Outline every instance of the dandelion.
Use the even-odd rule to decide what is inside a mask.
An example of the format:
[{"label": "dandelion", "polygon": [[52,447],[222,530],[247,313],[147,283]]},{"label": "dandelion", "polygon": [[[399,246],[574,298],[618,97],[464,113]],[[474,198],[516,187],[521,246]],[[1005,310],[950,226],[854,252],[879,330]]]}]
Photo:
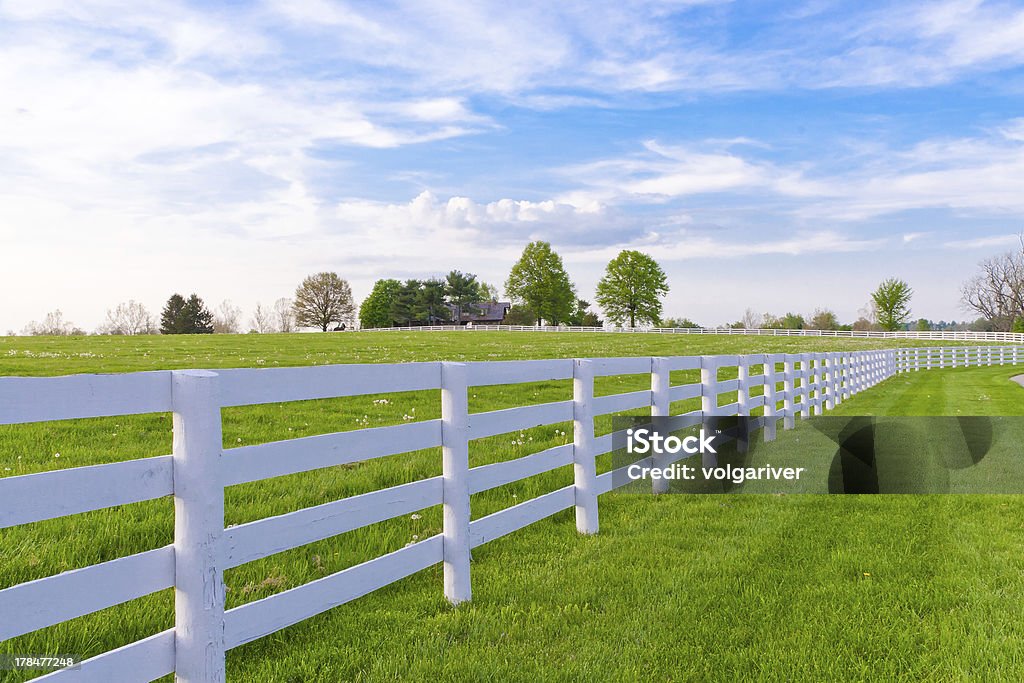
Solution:
[{"label": "dandelion", "polygon": [[864,571],[863,576],[868,577],[872,576],[871,575],[871,573],[867,572],[865,572]]}]

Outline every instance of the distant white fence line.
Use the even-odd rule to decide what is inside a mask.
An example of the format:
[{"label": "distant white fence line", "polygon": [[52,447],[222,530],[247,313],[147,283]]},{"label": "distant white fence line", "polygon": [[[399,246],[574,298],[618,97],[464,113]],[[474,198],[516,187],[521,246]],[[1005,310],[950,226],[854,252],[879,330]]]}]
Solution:
[{"label": "distant white fence line", "polygon": [[[178,681],[211,682],[225,680],[225,652],[347,602],[438,563],[443,563],[443,591],[452,604],[471,599],[470,549],[572,507],[579,533],[599,531],[598,497],[612,490],[614,472],[597,473],[596,458],[611,451],[613,434],[595,435],[594,417],[648,406],[654,416],[668,416],[675,401],[700,398],[701,408],[687,413],[695,424],[707,416],[762,414],[749,422],[769,440],[775,438],[778,419],[791,429],[797,416],[817,415],[900,371],[1020,363],[1024,358],[1021,348],[988,346],[820,353],[320,366],[294,368],[168,371],[42,378],[0,377],[0,425],[157,412],[173,412],[173,454],[102,465],[87,466],[0,479],[0,529],[171,495],[175,500],[174,544],[0,590],[0,640],[9,639],[169,588],[175,588],[175,627],[84,661],[78,670],[61,670],[39,678],[46,681],[148,681],[173,673]],[[225,610],[224,570],[300,546],[437,505],[443,505],[443,532],[382,556],[266,598]],[[420,390],[440,390],[442,418],[222,449],[221,410],[225,407]],[[224,487],[438,446],[442,448],[442,475],[224,529]],[[574,441],[513,460],[469,468],[469,441],[568,420],[574,423]],[[478,413],[468,412],[469,387],[571,379],[573,399]],[[571,465],[575,483],[475,520],[469,518],[472,494]],[[652,389],[595,397],[594,377],[649,373]],[[700,370],[700,382],[672,386],[671,371]],[[720,369],[736,367],[735,377],[719,380]],[[734,394],[737,400],[719,406],[721,394]],[[760,385],[764,394],[750,395]]]},{"label": "distant white fence line", "polygon": [[781,336],[927,340],[944,341],[980,341],[1024,343],[1024,333],[1001,332],[947,331],[867,331],[758,328],[750,329],[716,328],[655,328],[552,326],[481,325],[475,324],[470,326],[450,325],[418,326],[362,329],[355,331],[375,332],[444,331],[501,331],[524,332],[593,332],[655,334],[695,334]]}]

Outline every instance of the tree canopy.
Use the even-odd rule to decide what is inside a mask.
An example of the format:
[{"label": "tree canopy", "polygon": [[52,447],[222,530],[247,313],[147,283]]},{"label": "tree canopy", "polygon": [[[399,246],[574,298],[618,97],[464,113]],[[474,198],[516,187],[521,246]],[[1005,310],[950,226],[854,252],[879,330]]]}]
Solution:
[{"label": "tree canopy", "polygon": [[397,279],[379,279],[374,284],[372,291],[362,303],[359,310],[360,326],[365,329],[390,327],[394,324],[391,311],[395,299],[402,288],[402,284]]},{"label": "tree canopy", "polygon": [[467,311],[472,304],[476,304],[482,300],[481,286],[474,275],[461,272],[453,269],[446,277],[444,292],[447,302],[451,304],[454,309],[454,318],[456,322],[461,322],[462,314]]},{"label": "tree canopy", "polygon": [[187,300],[175,292],[167,301],[161,315],[160,334],[209,334],[214,332],[213,316],[206,307],[202,299],[193,292]]},{"label": "tree canopy", "polygon": [[878,322],[884,330],[891,331],[898,329],[909,319],[911,311],[909,305],[913,292],[908,283],[900,279],[893,277],[883,281],[871,295],[877,317]]},{"label": "tree canopy", "polygon": [[611,321],[618,326],[628,321],[630,327],[635,327],[637,323],[655,324],[660,320],[662,309],[662,299],[669,290],[665,273],[656,261],[648,255],[634,250],[624,250],[607,264],[605,274],[598,283],[596,300]]},{"label": "tree canopy", "polygon": [[504,287],[506,293],[514,302],[531,311],[539,326],[545,320],[554,325],[566,320],[572,313],[576,301],[575,288],[568,276],[560,256],[553,251],[549,243],[542,241],[534,241],[527,245],[520,258],[513,267]]},{"label": "tree canopy", "polygon": [[300,327],[314,327],[326,331],[333,324],[344,324],[351,325],[354,319],[355,308],[349,283],[332,272],[321,272],[306,277],[296,290],[293,306],[296,324]]}]

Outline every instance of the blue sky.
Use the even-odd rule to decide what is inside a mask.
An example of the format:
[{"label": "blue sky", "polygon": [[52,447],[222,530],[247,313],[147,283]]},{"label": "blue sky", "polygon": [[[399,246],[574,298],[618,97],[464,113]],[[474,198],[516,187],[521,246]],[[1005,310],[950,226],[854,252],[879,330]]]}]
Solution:
[{"label": "blue sky", "polygon": [[622,248],[641,248],[662,262],[672,285],[665,313],[712,325],[738,319],[747,308],[777,314],[828,307],[852,321],[878,280],[899,274],[915,287],[914,314],[935,319],[964,319],[957,290],[981,258],[1013,247],[1024,224],[1024,4],[1007,2],[952,1],[887,3],[671,1],[349,3],[319,0],[214,3],[0,0],[0,191],[1,286],[0,330],[16,329],[58,307],[80,327],[96,328],[109,308],[132,297],[156,312],[170,293],[196,291],[213,306],[228,298],[245,311],[287,295],[307,273],[330,269],[349,279],[358,298],[380,277],[433,276],[458,267],[500,286],[526,241],[547,239],[561,252],[582,297],[590,299],[604,264]]}]

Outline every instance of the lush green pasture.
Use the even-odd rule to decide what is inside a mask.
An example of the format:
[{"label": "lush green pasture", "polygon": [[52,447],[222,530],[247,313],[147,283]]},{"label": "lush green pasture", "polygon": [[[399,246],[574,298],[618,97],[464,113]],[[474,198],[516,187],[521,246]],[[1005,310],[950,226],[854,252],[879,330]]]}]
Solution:
[{"label": "lush green pasture", "polygon": [[[443,603],[439,566],[229,654],[229,677],[239,680],[535,679],[652,678],[677,680],[770,677],[782,679],[1020,677],[1024,670],[1024,631],[1014,606],[1024,599],[1021,505],[1013,497],[613,496],[601,497],[602,533],[590,539],[577,536],[570,511],[474,550],[474,602],[455,610]],[[891,347],[895,342],[812,338],[465,332],[50,339],[0,337],[0,375],[46,375],[198,367],[284,366],[333,363],[778,352]],[[0,531],[0,588],[171,543],[172,502],[158,500]],[[0,476],[165,454],[170,451],[170,415],[146,415],[0,427]],[[229,608],[296,586],[440,532],[440,510],[435,508],[278,554],[227,572]],[[225,447],[438,417],[437,391],[234,408],[224,411]],[[226,522],[237,524],[441,473],[439,451],[429,450],[232,487],[226,493]],[[845,414],[1024,414],[1024,390],[1008,381],[1012,367],[936,370],[894,378],[840,406]],[[94,655],[172,626],[172,596],[165,592],[0,644],[2,652]],[[469,454],[473,466],[517,457],[571,440],[571,424],[561,424],[475,441]],[[571,397],[568,381],[473,389],[469,407],[473,412]],[[473,516],[478,517],[572,482],[571,468],[564,469],[473,496]],[[649,387],[646,375],[600,379],[599,394]],[[674,373],[673,383],[696,381],[696,373]],[[680,402],[675,411],[694,409],[695,402]]]}]

